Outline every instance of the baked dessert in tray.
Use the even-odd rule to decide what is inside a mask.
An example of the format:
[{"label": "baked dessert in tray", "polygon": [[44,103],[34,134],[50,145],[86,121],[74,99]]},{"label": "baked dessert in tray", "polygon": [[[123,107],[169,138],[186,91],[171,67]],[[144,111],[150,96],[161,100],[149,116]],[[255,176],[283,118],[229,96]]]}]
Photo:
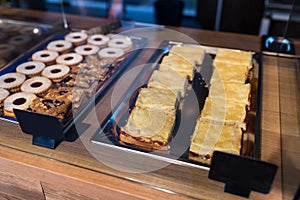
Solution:
[{"label": "baked dessert in tray", "polygon": [[210,165],[211,159],[214,151],[221,151],[236,154],[240,154],[242,143],[242,136],[247,127],[247,114],[249,109],[251,96],[251,84],[249,83],[248,76],[249,70],[252,69],[252,56],[251,52],[222,50],[218,50],[214,62],[214,71],[210,83],[209,94],[205,101],[204,106],[198,119],[196,125],[191,141],[189,159],[203,164]]},{"label": "baked dessert in tray", "polygon": [[[34,94],[36,98],[26,104],[26,109],[23,105],[22,110],[27,110],[33,112],[49,115],[56,117],[62,122],[68,119],[72,116],[72,111],[76,112],[80,111],[80,107],[88,101],[98,90],[118,69],[121,65],[120,63],[126,56],[127,50],[119,48],[114,48],[113,52],[105,43],[101,46],[103,51],[106,50],[109,58],[103,57],[98,46],[87,45],[87,41],[88,37],[92,37],[83,32],[72,32],[62,36],[58,36],[47,42],[35,50],[25,58],[20,59],[20,60],[15,68],[11,67],[11,72],[4,74],[0,76],[0,88],[6,88],[12,95],[21,90],[27,93]],[[141,45],[137,42],[132,42],[131,48]],[[113,54],[115,52],[121,52],[121,54]],[[14,114],[8,116],[15,118]],[[105,36],[110,41],[111,37]],[[88,51],[91,53],[81,52],[83,51]],[[126,41],[131,39],[126,37]],[[76,53],[76,50],[82,53]],[[20,106],[15,108],[21,108]]]},{"label": "baked dessert in tray", "polygon": [[167,150],[168,148],[167,144],[170,139],[175,123],[175,113],[167,110],[156,107],[147,108],[143,107],[135,106],[131,113],[126,125],[121,128],[119,137],[121,142],[145,149],[152,150]]},{"label": "baked dessert in tray", "polygon": [[[174,133],[174,128],[177,124],[176,120],[180,111],[189,85],[193,78],[194,68],[196,62],[201,62],[204,52],[201,48],[196,48],[196,52],[190,55],[194,48],[185,47],[180,46],[175,48],[175,46],[171,48],[171,49],[169,54],[164,56],[160,64],[158,64],[156,69],[152,71],[152,73],[145,87],[140,88],[135,101],[127,121],[117,134],[121,143],[149,151],[154,150],[168,150],[170,147],[169,143]],[[189,55],[190,60],[184,59],[184,55]]]},{"label": "baked dessert in tray", "polygon": [[236,154],[240,154],[242,135],[242,130],[235,126],[226,125],[221,123],[213,123],[209,121],[204,121],[200,118],[197,122],[191,141],[190,151],[191,153],[189,158],[194,161],[209,165],[212,157],[213,151],[219,151]]}]

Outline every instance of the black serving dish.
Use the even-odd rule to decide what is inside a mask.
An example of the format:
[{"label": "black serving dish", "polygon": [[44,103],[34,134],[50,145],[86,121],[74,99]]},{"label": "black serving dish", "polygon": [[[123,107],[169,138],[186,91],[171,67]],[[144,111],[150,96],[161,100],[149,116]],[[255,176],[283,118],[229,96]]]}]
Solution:
[{"label": "black serving dish", "polygon": [[[119,139],[119,128],[125,124],[131,109],[134,104],[138,89],[147,83],[152,73],[157,67],[165,55],[167,55],[172,45],[195,45],[193,44],[185,44],[180,42],[168,41],[164,41],[148,62],[149,63],[139,75],[135,83],[137,84],[129,88],[122,100],[106,119],[95,133],[91,139],[91,143],[120,151],[127,152],[130,154],[135,154],[139,156],[152,158],[172,163],[179,163],[182,165],[191,165],[199,168],[208,166],[198,163],[189,159],[189,152],[190,140],[194,130],[197,119],[203,107],[206,98],[208,94],[208,88],[205,80],[209,82],[212,71],[206,68],[211,65],[218,47],[213,47],[198,45],[205,49],[207,53],[201,66],[195,66],[194,79],[190,82],[186,95],[182,101],[178,112],[174,130],[170,141],[168,150],[165,151],[144,149],[136,146],[122,143]],[[261,67],[261,55],[253,52],[253,69],[250,71],[249,80],[252,86],[251,93],[251,109],[249,113],[247,130],[243,133],[244,137],[242,142],[241,155],[242,156],[260,159],[260,121]],[[248,136],[253,139],[248,139]]]},{"label": "black serving dish", "polygon": [[[142,48],[146,43],[146,38],[131,37],[133,44],[133,46],[130,51],[126,52],[124,57],[120,60],[116,62],[112,62],[109,67],[108,78],[104,81],[99,81],[98,85],[94,89],[94,95],[89,98],[85,98],[81,103],[79,108],[73,109],[69,116],[63,120],[58,119],[58,117],[25,110],[14,109],[14,111],[16,118],[11,118],[1,115],[0,120],[8,121],[19,124],[23,132],[33,135],[33,139],[32,140],[33,144],[49,148],[55,148],[62,140],[68,140],[67,136],[70,134],[77,134],[76,129],[74,126],[75,122],[77,121],[87,114],[93,105],[97,102],[104,96],[111,85],[127,68],[137,55],[141,52]],[[64,39],[64,36],[70,31],[65,30],[55,35],[54,35],[47,40],[40,44],[35,48],[17,59],[10,65],[0,71],[0,75],[11,72],[14,72],[17,66],[22,63],[30,60],[33,53],[37,51],[45,49],[49,42],[56,40]],[[33,121],[39,123],[32,123]]]}]

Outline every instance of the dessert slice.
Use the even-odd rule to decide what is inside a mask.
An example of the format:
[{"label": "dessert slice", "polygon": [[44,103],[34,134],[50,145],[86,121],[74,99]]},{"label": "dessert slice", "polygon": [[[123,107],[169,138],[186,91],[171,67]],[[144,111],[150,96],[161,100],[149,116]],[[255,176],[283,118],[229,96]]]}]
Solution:
[{"label": "dessert slice", "polygon": [[209,91],[209,95],[210,97],[219,98],[230,100],[237,101],[241,103],[249,104],[250,95],[251,89],[251,85],[249,84],[242,84],[223,82],[214,82],[211,86]]},{"label": "dessert slice", "polygon": [[201,119],[204,121],[213,121],[219,123],[223,123],[227,125],[232,125],[245,129],[246,127],[245,121],[246,117],[246,104],[233,101],[228,99],[224,99],[207,97],[205,101],[204,107],[201,112]]},{"label": "dessert slice", "polygon": [[203,121],[200,119],[198,119],[192,138],[190,149],[189,159],[205,164],[210,164],[212,156],[214,151],[220,151],[235,154],[240,154],[242,134],[242,130],[236,127],[222,124],[218,124],[211,122]]},{"label": "dessert slice", "polygon": [[178,106],[179,100],[179,94],[169,89],[163,88],[165,89],[159,88],[141,88],[136,101],[135,106],[141,107],[144,108],[148,108],[150,109],[154,107],[155,108],[159,108],[164,110],[168,110],[174,113],[176,112]]},{"label": "dessert slice", "polygon": [[204,49],[198,46],[176,46],[176,45],[171,48],[170,53],[173,54],[180,56],[184,58],[189,62],[195,64],[201,65],[202,64],[204,59],[205,51]]},{"label": "dessert slice", "polygon": [[180,93],[180,94],[182,98],[185,96],[185,92],[188,85],[188,82],[187,77],[180,74],[172,70],[168,71],[163,71],[155,70],[151,76],[148,83],[148,87],[151,88],[157,88],[162,89],[166,88],[171,90],[175,92],[176,93]]},{"label": "dessert slice", "polygon": [[218,61],[224,62],[246,66],[250,69],[252,68],[252,53],[247,51],[233,50],[222,49],[218,49],[216,56],[214,60],[216,62],[220,62]]},{"label": "dessert slice", "polygon": [[248,77],[249,70],[250,69],[246,66],[235,64],[228,63],[219,61],[220,62],[214,62],[215,69],[212,77],[211,82],[219,81],[228,82],[238,83],[245,84]]},{"label": "dessert slice", "polygon": [[159,70],[162,71],[175,71],[184,76],[187,76],[189,81],[192,81],[194,73],[194,62],[191,62],[184,57],[176,54],[172,54],[170,53],[169,55],[164,57],[159,67]]},{"label": "dessert slice", "polygon": [[121,127],[120,134],[119,136],[121,141],[125,143],[151,150],[168,150],[168,143],[170,136],[172,133],[175,122],[175,112],[170,112],[159,107],[144,108],[136,106],[131,112],[129,117],[125,126]]},{"label": "dessert slice", "polygon": [[47,94],[42,98],[36,98],[29,107],[28,110],[39,113],[44,114],[46,114],[54,116],[61,120],[65,120],[71,114],[72,102],[72,88],[62,87],[57,89],[55,88],[49,90]]}]

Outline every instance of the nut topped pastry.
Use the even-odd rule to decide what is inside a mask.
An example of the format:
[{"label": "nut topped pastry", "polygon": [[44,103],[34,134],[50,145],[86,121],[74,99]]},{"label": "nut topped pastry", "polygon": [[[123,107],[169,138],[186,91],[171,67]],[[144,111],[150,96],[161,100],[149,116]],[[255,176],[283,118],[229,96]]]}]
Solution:
[{"label": "nut topped pastry", "polygon": [[56,89],[58,88],[53,88],[42,98],[36,98],[33,102],[29,107],[28,110],[39,113],[46,114],[58,117],[61,121],[65,119],[71,114],[72,98],[72,89],[70,88],[62,88]]}]

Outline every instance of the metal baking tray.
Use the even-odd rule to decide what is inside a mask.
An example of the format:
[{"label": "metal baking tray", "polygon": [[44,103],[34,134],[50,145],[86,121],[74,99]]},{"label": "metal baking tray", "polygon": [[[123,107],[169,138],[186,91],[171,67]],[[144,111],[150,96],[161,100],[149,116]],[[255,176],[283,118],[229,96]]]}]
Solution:
[{"label": "metal baking tray", "polygon": [[[149,65],[143,69],[136,80],[136,84],[129,88],[126,94],[121,101],[101,125],[91,138],[91,143],[115,150],[125,152],[131,155],[141,156],[141,158],[147,157],[171,163],[176,163],[182,165],[191,165],[200,168],[210,167],[194,161],[189,160],[189,152],[190,140],[194,130],[197,119],[203,107],[206,98],[208,94],[208,88],[202,76],[205,72],[205,79],[209,81],[209,70],[205,70],[202,74],[202,69],[206,69],[204,65],[212,64],[216,52],[219,47],[215,47],[196,45],[205,49],[207,53],[202,64],[200,72],[195,72],[195,76],[188,88],[187,94],[182,103],[182,107],[177,114],[174,131],[169,144],[169,150],[165,151],[151,150],[144,149],[131,145],[122,143],[118,137],[118,129],[125,124],[131,109],[134,105],[137,94],[138,86],[143,87],[148,81],[153,71],[157,68],[163,57],[167,55],[170,49],[174,45],[186,45],[195,46],[195,44],[187,44],[175,41],[164,41],[158,50],[154,53],[149,61]],[[261,67],[262,63],[260,54],[253,52],[253,59],[254,67],[251,71],[251,82],[252,88],[251,95],[251,108],[247,125],[247,129],[243,135],[242,147],[240,155],[260,159],[260,103]],[[200,109],[194,109],[198,107]]]},{"label": "metal baking tray", "polygon": [[[133,46],[130,51],[126,52],[124,58],[120,61],[115,63],[113,62],[109,67],[109,73],[108,71],[109,78],[103,82],[100,82],[95,88],[94,96],[92,98],[84,99],[79,108],[76,109],[74,114],[74,109],[72,109],[72,112],[68,118],[62,121],[57,118],[58,117],[27,111],[14,109],[14,112],[17,118],[12,118],[4,116],[0,116],[0,120],[8,121],[19,124],[23,132],[31,134],[37,138],[42,138],[43,141],[45,138],[49,138],[54,141],[48,147],[46,144],[45,147],[55,148],[59,142],[63,140],[65,135],[69,130],[73,128],[74,123],[80,118],[84,116],[92,106],[102,98],[106,93],[112,82],[116,80],[127,68],[137,55],[141,52],[142,48],[147,42],[145,38],[125,36],[130,37],[133,43]],[[14,72],[17,66],[22,63],[30,60],[33,53],[37,51],[45,49],[48,43],[52,41],[63,39],[65,35],[70,32],[67,30],[63,30],[63,31],[53,36],[46,41],[45,41],[37,47],[24,55],[20,57],[16,60],[10,65],[0,71],[0,75],[2,75],[10,72]],[[35,124],[30,123],[35,120],[40,122]],[[43,144],[38,144],[36,145],[44,146]]]},{"label": "metal baking tray", "polygon": [[[0,69],[11,62],[17,57],[27,52],[30,48],[34,48],[35,46],[55,32],[56,28],[54,25],[34,22],[21,21],[17,20],[8,19],[0,18],[0,29],[1,31],[0,36],[1,46],[6,45],[10,45],[13,49],[10,50],[1,55],[0,56]],[[18,45],[14,43],[22,40],[18,37],[26,37],[27,39],[22,41],[25,43]]]}]

